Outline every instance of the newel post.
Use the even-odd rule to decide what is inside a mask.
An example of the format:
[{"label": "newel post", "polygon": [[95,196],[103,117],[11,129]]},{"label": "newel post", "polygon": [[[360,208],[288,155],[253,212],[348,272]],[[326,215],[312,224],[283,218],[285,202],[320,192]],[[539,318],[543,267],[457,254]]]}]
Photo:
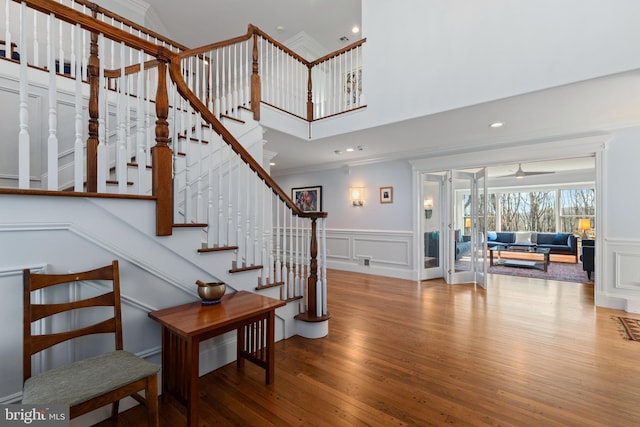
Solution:
[{"label": "newel post", "polygon": [[313,119],[313,110],[314,108],[312,98],[312,69],[310,66],[308,69],[308,83],[307,106],[307,119],[310,123]]},{"label": "newel post", "polygon": [[310,250],[310,268],[307,286],[307,292],[308,300],[307,313],[311,316],[317,317],[322,314],[317,312],[317,279],[318,277],[317,272],[318,268],[317,257],[318,250],[317,229],[317,218],[312,216],[311,221]]},{"label": "newel post", "polygon": [[152,164],[152,192],[156,199],[156,236],[172,235],[173,217],[173,192],[172,169],[172,151],[169,145],[169,128],[167,119],[169,111],[166,75],[168,58],[165,48],[161,47],[158,54],[158,82],[156,98],[156,113],[157,117],[155,130],[156,144],[151,150]]},{"label": "newel post", "polygon": [[260,119],[261,88],[261,81],[259,73],[258,60],[258,36],[254,31],[253,37],[252,60],[251,90],[251,108],[253,112],[254,120],[259,121]]},{"label": "newel post", "polygon": [[[92,31],[90,43],[90,54],[87,66],[89,89],[88,114],[89,114],[86,160],[86,192],[98,192],[97,180],[98,168],[99,118],[99,80],[100,60],[98,56],[98,34]],[[95,4],[93,14],[96,15]]]}]

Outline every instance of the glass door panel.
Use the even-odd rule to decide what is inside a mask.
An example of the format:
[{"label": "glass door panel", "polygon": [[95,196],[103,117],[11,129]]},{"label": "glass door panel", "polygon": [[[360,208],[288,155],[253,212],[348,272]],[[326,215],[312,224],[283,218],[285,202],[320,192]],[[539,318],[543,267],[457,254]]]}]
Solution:
[{"label": "glass door panel", "polygon": [[444,277],[444,259],[442,256],[444,253],[443,237],[447,234],[443,233],[444,217],[445,219],[443,207],[446,205],[443,199],[444,191],[445,177],[445,173],[434,173],[430,174],[423,174],[423,189],[422,193],[423,205],[423,214],[421,217],[423,236],[423,265],[421,279],[425,280]]}]

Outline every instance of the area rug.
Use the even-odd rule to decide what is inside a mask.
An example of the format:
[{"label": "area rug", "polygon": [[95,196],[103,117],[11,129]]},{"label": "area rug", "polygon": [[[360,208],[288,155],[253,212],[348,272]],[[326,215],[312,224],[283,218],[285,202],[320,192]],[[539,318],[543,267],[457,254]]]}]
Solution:
[{"label": "area rug", "polygon": [[[551,261],[546,272],[538,269],[501,266],[496,266],[488,267],[488,273],[540,279],[572,282],[581,283],[593,283],[594,273],[591,276],[591,280],[588,279],[586,272],[582,270],[582,263],[573,263],[555,262]],[[456,270],[469,270],[469,263],[466,259],[456,260]]]},{"label": "area rug", "polygon": [[594,273],[589,281],[586,272],[582,270],[582,263],[577,263],[550,262],[546,272],[538,269],[501,266],[488,267],[488,273],[516,276],[522,277],[574,282],[581,283],[589,283],[593,281]]},{"label": "area rug", "polygon": [[640,319],[627,318],[615,316],[611,318],[618,323],[619,329],[624,338],[628,340],[636,341],[640,341]]}]

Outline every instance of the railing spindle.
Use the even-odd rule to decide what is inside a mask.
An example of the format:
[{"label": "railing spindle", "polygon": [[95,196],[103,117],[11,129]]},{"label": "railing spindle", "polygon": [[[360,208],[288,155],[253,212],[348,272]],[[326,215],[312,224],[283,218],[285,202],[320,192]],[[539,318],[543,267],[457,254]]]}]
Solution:
[{"label": "railing spindle", "polygon": [[[30,144],[28,98],[28,80],[27,53],[25,49],[20,56],[20,64],[19,97],[20,98],[19,111],[19,131],[18,140],[19,160],[18,185],[20,189],[26,189],[30,188]],[[26,39],[27,35],[26,26],[26,5],[22,3],[21,8],[20,19],[22,30],[20,36],[20,45],[26,47]],[[5,45],[5,51],[11,51],[6,47],[11,45]],[[7,1],[7,10],[10,4]]]}]

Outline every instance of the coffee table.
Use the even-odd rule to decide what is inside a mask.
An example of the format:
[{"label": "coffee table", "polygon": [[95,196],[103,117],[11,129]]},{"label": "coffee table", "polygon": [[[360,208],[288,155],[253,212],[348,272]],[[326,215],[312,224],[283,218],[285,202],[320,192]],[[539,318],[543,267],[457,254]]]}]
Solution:
[{"label": "coffee table", "polygon": [[[503,266],[540,269],[546,273],[550,260],[550,248],[540,248],[536,246],[498,245],[493,247],[489,248],[490,258],[490,266]],[[507,252],[511,254],[516,254],[506,258],[501,258],[501,252]],[[543,259],[537,259],[537,255],[541,255]],[[517,257],[517,254],[522,254],[522,257]],[[497,258],[493,255],[497,252]]]}]

